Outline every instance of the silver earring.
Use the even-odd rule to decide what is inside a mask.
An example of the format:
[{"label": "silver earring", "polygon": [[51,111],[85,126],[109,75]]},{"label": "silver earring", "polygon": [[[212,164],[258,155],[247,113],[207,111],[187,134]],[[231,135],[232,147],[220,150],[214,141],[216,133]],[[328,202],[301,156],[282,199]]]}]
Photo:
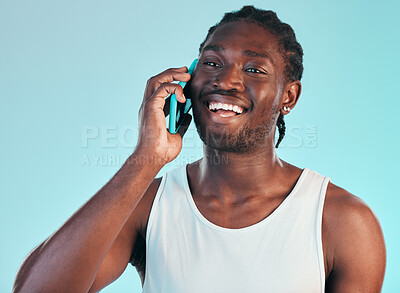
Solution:
[{"label": "silver earring", "polygon": [[291,108],[289,107],[283,106],[283,110],[287,112],[290,112]]}]

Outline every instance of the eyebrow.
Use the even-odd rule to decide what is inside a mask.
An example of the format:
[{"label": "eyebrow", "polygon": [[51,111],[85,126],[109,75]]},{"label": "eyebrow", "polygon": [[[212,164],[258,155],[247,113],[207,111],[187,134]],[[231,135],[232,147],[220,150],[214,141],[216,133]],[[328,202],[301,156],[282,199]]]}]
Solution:
[{"label": "eyebrow", "polygon": [[[251,50],[245,50],[241,53],[245,56],[261,58],[266,59],[271,62],[273,63],[272,59],[266,54],[264,53],[258,52]],[[221,52],[225,50],[224,48],[218,45],[206,45],[203,49],[203,51],[208,51]]]},{"label": "eyebrow", "polygon": [[266,54],[250,50],[244,50],[242,54],[246,56],[253,57],[255,57],[267,59],[270,61],[272,61],[270,57]]},{"label": "eyebrow", "polygon": [[212,51],[219,52],[224,51],[224,48],[218,45],[206,45],[203,49],[203,51]]}]

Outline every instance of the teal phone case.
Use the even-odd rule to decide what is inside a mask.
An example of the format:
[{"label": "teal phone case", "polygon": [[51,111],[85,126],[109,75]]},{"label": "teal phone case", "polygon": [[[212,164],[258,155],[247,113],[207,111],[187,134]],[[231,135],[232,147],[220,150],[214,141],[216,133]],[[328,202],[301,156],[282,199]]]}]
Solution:
[{"label": "teal phone case", "polygon": [[[178,130],[180,128],[181,124],[177,125],[176,124],[179,119],[180,112],[177,112],[178,102],[176,98],[175,94],[172,94],[170,100],[170,105],[169,126],[169,132],[173,134],[175,134]],[[184,112],[186,115],[190,109],[192,104],[190,99],[188,98],[187,97],[185,104]],[[192,74],[196,66],[198,59],[195,59],[190,66],[188,70],[188,74]],[[179,82],[179,86],[180,85],[184,88],[187,82]]]}]

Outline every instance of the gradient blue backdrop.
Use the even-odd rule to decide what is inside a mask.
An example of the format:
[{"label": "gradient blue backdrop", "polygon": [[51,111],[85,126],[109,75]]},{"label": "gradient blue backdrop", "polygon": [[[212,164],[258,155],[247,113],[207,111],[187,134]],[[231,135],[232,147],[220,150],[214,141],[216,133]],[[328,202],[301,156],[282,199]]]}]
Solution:
[{"label": "gradient blue backdrop", "polygon": [[[238,9],[244,4],[253,4],[257,7],[275,10],[280,18],[293,26],[305,53],[304,90],[297,106],[286,119],[288,134],[278,152],[282,158],[301,167],[307,167],[332,178],[332,181],[364,199],[378,215],[386,238],[388,257],[384,292],[399,292],[400,286],[395,278],[399,276],[399,220],[398,173],[399,154],[398,124],[395,114],[400,107],[398,92],[400,38],[397,30],[400,26],[397,13],[400,7],[397,1],[214,1],[96,1],[21,0],[17,1],[0,1],[0,117],[1,121],[0,184],[1,247],[0,252],[0,292],[10,292],[18,267],[28,252],[52,233],[110,178],[133,149],[137,134],[137,115],[146,81],[150,77],[169,67],[188,65],[197,54],[198,46],[205,36],[208,28],[219,20],[225,11]],[[201,143],[192,125],[185,139],[185,146],[180,157],[161,172],[201,157]],[[102,292],[141,292],[141,287],[135,269],[129,266],[123,276]]]}]

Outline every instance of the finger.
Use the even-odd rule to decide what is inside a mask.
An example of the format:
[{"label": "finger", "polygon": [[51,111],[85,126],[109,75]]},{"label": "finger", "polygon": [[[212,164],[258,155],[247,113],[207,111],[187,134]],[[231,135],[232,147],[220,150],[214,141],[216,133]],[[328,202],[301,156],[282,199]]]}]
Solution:
[{"label": "finger", "polygon": [[179,129],[178,128],[178,133],[182,139],[184,135],[189,127],[190,123],[192,119],[192,116],[189,114],[185,114],[185,117]]},{"label": "finger", "polygon": [[162,76],[166,75],[170,75],[170,74],[175,72],[176,73],[186,73],[188,72],[188,68],[185,66],[181,67],[175,68],[170,68],[161,72],[158,74],[152,77],[152,78],[156,79]]},{"label": "finger", "polygon": [[166,71],[159,74],[153,77],[154,81],[161,83],[177,81],[187,81],[190,79],[191,75],[187,72],[187,67],[186,70],[182,72],[183,71]]},{"label": "finger", "polygon": [[181,66],[183,67],[170,68],[166,70],[165,69],[162,73],[170,71],[177,71],[186,72],[188,71],[188,67],[186,66]]},{"label": "finger", "polygon": [[176,97],[179,102],[183,103],[187,100],[186,99],[183,93],[183,90],[181,86],[177,84],[163,84],[162,86],[157,89],[157,90],[150,99],[145,102],[153,102],[153,100],[157,107],[164,111],[164,106],[166,102],[165,98],[169,95],[175,94]]},{"label": "finger", "polygon": [[170,71],[168,72],[164,72],[160,74],[149,79],[146,88],[146,90],[144,98],[145,99],[151,96],[162,84],[167,83],[171,83],[175,81],[181,81],[186,82],[190,80],[191,76],[189,73],[185,72]]},{"label": "finger", "polygon": [[158,75],[162,75],[167,74],[171,72],[179,72],[183,73],[188,72],[188,67],[186,66],[181,66],[183,67],[174,68],[170,68],[158,74]]},{"label": "finger", "polygon": [[179,103],[184,103],[186,102],[186,98],[184,94],[182,86],[178,84],[170,83],[165,83],[160,86],[155,92],[149,100],[156,98],[170,99],[173,97],[168,97],[168,95],[170,95],[174,94]]}]

